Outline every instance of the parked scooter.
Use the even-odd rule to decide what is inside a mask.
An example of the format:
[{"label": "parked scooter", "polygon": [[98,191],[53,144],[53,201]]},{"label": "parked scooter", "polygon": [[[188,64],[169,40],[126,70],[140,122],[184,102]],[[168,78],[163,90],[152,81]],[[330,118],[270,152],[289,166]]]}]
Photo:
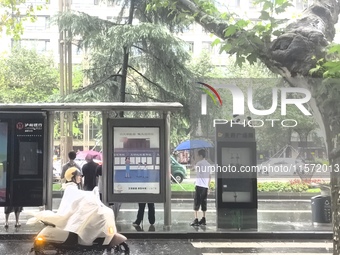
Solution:
[{"label": "parked scooter", "polygon": [[92,245],[88,245],[82,244],[77,234],[70,232],[65,231],[61,229],[57,228],[52,224],[46,222],[42,222],[45,226],[39,233],[35,238],[34,242],[33,247],[30,252],[30,254],[38,255],[49,254],[52,252],[55,254],[67,254],[67,252],[76,251],[93,251],[102,252],[102,254],[119,254],[130,255],[130,250],[128,244],[125,242],[127,239],[124,235],[117,233],[115,227],[110,227],[108,236],[103,235],[94,240]]}]

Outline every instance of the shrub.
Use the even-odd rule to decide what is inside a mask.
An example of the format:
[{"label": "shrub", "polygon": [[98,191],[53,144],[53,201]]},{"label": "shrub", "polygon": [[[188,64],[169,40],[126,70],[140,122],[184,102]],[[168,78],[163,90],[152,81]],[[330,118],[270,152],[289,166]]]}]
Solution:
[{"label": "shrub", "polygon": [[272,182],[268,182],[258,183],[258,191],[261,192],[303,192],[308,190],[309,186],[308,184],[301,181],[302,182],[299,182],[295,180],[288,182],[280,182],[276,181]]}]

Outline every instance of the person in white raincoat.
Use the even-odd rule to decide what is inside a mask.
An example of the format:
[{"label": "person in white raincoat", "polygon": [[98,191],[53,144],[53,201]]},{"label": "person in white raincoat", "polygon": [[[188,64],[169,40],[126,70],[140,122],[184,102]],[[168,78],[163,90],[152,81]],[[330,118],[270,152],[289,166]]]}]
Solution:
[{"label": "person in white raincoat", "polygon": [[112,236],[117,233],[115,223],[114,214],[112,210],[100,201],[99,197],[98,186],[92,191],[84,191],[78,189],[78,185],[81,181],[81,172],[76,168],[71,166],[65,173],[65,178],[67,182],[65,185],[65,190],[57,213],[48,210],[36,213],[33,218],[28,220],[27,224],[32,224],[41,221],[52,223],[58,228],[78,234],[80,239],[79,242],[84,245],[91,245],[96,238],[100,236]]}]

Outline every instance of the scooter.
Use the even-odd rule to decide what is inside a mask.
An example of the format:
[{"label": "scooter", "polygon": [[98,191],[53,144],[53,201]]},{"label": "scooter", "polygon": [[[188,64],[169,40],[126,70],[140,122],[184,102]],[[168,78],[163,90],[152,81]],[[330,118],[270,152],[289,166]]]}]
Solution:
[{"label": "scooter", "polygon": [[130,255],[130,250],[128,245],[125,241],[128,239],[123,235],[118,233],[117,232],[115,227],[110,227],[108,233],[111,235],[104,235],[100,236],[93,241],[92,245],[84,244],[78,236],[77,234],[63,230],[58,228],[54,225],[47,222],[41,221],[45,226],[39,233],[35,238],[33,246],[30,252],[30,254],[38,255],[51,254],[52,251],[55,254],[67,254],[67,252],[77,251],[81,251],[102,252],[102,254],[119,254]]}]

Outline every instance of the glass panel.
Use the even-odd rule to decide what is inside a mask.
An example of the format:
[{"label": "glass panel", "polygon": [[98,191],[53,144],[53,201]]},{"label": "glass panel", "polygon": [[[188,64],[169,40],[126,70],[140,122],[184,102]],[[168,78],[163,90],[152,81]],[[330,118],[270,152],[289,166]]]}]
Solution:
[{"label": "glass panel", "polygon": [[37,175],[38,173],[38,143],[36,142],[21,142],[23,141],[19,142],[19,175]]},{"label": "glass panel", "polygon": [[6,200],[6,185],[7,167],[7,163],[8,147],[7,149],[8,143],[8,123],[0,123],[0,145],[1,143],[0,150],[0,202],[5,202]]}]

